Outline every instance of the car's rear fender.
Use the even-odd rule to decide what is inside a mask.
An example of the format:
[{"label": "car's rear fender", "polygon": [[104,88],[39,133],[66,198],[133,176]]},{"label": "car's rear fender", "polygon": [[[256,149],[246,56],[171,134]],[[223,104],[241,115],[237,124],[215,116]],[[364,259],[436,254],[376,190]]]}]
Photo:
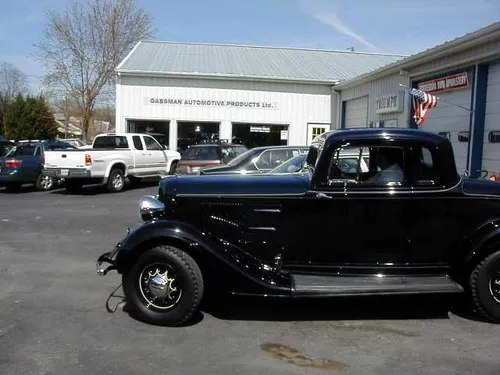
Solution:
[{"label": "car's rear fender", "polygon": [[[118,273],[126,273],[128,269],[143,252],[158,244],[168,244],[179,247],[199,262],[203,273],[222,272],[228,275],[234,275],[256,294],[262,293],[283,295],[291,293],[290,280],[274,267],[263,263],[222,239],[214,239],[201,232],[191,225],[182,222],[167,220],[158,220],[145,223],[129,233],[119,244],[119,249],[116,254],[116,265]],[[229,282],[229,280],[219,280],[218,282]]]},{"label": "car's rear fender", "polygon": [[464,262],[466,264],[470,264],[474,265],[482,259],[496,250],[500,250],[500,218],[494,218],[483,223],[469,236],[466,242],[466,248]]}]

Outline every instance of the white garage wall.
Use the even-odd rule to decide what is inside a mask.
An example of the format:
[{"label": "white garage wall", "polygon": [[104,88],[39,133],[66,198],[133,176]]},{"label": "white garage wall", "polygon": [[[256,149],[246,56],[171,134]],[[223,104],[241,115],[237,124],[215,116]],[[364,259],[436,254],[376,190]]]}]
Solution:
[{"label": "white garage wall", "polygon": [[469,131],[470,119],[470,112],[457,106],[458,105],[467,108],[471,108],[471,87],[454,91],[433,93],[435,95],[439,97],[438,105],[431,110],[427,119],[420,129],[437,133],[442,132],[450,132],[450,140],[452,144],[456,162],[457,170],[460,174],[467,168],[467,158],[468,142],[458,142],[458,135],[460,131]]},{"label": "white garage wall", "polygon": [[399,74],[395,74],[383,78],[362,84],[358,86],[346,89],[341,91],[341,100],[346,101],[361,97],[368,96],[368,118],[367,123],[379,121],[397,120],[397,127],[408,127],[409,112],[408,111],[408,96],[406,92],[404,98],[403,112],[399,112],[383,114],[376,114],[376,102],[377,98],[387,95],[392,94],[404,89],[398,85],[401,83],[406,86],[409,86],[409,78],[406,76],[400,76]]},{"label": "white garage wall", "polygon": [[[213,121],[221,123],[220,138],[231,138],[231,122],[245,122],[289,125],[289,145],[306,144],[308,123],[331,123],[331,88],[327,85],[318,85],[241,81],[167,78],[163,77],[121,77],[116,87],[117,93],[116,126],[118,131],[126,132],[126,119],[158,119],[184,121]],[[212,105],[208,106],[168,104],[150,104],[150,98],[222,101],[255,102],[272,104],[272,108],[240,108]]]},{"label": "white garage wall", "polygon": [[485,122],[485,129],[483,151],[483,156],[482,169],[488,170],[490,173],[493,172],[500,173],[500,143],[490,143],[488,140],[488,135],[490,131],[500,131],[500,63],[490,65],[488,72],[488,81],[486,101]]}]

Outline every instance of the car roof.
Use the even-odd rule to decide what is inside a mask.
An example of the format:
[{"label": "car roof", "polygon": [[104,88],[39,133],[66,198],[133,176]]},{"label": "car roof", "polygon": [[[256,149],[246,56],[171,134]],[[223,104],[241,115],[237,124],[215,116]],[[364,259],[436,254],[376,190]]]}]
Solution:
[{"label": "car roof", "polygon": [[201,147],[214,147],[231,146],[241,146],[245,147],[245,146],[241,144],[225,143],[202,143],[198,144],[195,144],[190,146],[190,148]]},{"label": "car roof", "polygon": [[339,141],[343,141],[356,140],[366,138],[397,138],[403,140],[425,141],[437,144],[448,141],[446,138],[436,133],[420,129],[402,128],[358,128],[354,129],[342,129],[329,131],[320,136],[328,143]]},{"label": "car roof", "polygon": [[258,150],[277,149],[294,149],[298,148],[309,149],[309,146],[303,145],[275,145],[273,146],[260,146],[252,148],[252,150]]}]

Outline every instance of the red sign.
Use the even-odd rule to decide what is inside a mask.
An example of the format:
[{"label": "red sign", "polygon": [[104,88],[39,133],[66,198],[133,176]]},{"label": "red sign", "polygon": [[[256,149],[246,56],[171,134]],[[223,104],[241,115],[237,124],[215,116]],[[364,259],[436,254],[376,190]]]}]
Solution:
[{"label": "red sign", "polygon": [[439,92],[457,89],[465,88],[469,86],[467,71],[462,73],[456,74],[440,78],[419,83],[417,88],[425,92]]}]

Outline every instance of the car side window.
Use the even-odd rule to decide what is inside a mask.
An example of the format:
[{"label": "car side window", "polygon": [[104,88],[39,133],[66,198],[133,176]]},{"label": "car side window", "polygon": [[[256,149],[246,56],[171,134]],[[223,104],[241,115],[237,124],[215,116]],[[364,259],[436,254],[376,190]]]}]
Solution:
[{"label": "car side window", "polygon": [[371,145],[357,146],[346,145],[335,149],[330,162],[327,183],[330,187],[348,186],[370,187],[403,186],[405,181],[404,168],[404,151],[402,147]]},{"label": "car side window", "polygon": [[155,151],[159,150],[162,150],[162,148],[158,142],[153,138],[148,136],[144,136],[144,140],[146,147],[147,150]]},{"label": "car side window", "polygon": [[135,149],[139,150],[143,150],[143,146],[141,140],[139,136],[133,136],[133,142]]},{"label": "car side window", "polygon": [[35,154],[33,155],[37,156],[41,156],[42,152],[41,147],[39,146],[37,146],[35,152]]},{"label": "car side window", "polygon": [[270,150],[265,150],[260,156],[255,164],[256,164],[257,168],[262,169],[268,169],[272,168],[271,165],[271,161],[270,156],[271,158],[271,154]]},{"label": "car side window", "polygon": [[424,187],[428,186],[429,187],[435,186],[439,181],[439,174],[435,167],[435,162],[434,158],[430,149],[424,146],[420,147],[415,147],[416,152],[414,165],[413,172],[414,170],[414,182],[416,186]]}]

